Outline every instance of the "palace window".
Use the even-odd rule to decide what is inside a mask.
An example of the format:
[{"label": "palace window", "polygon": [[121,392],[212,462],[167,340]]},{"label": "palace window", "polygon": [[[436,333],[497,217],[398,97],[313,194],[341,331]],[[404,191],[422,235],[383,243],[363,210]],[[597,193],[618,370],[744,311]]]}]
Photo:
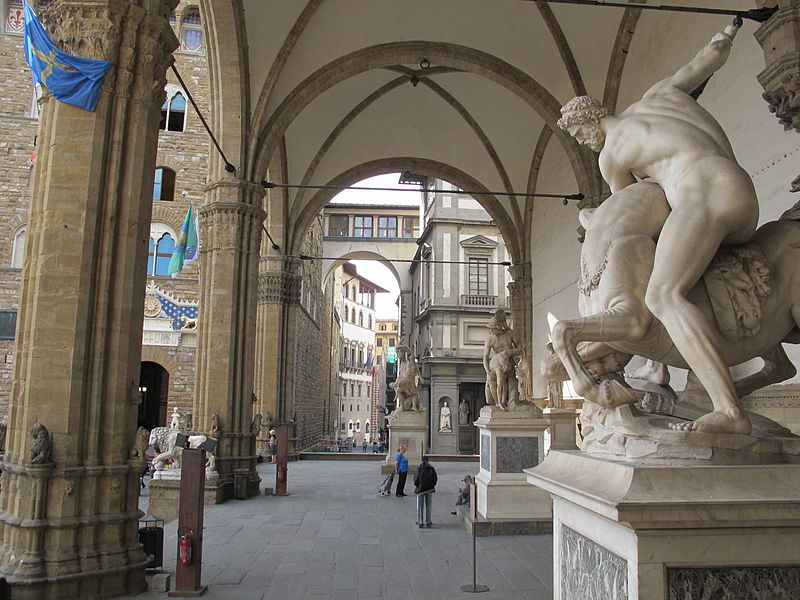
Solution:
[{"label": "palace window", "polygon": [[347,237],[349,232],[349,219],[348,215],[331,215],[329,219],[328,235],[335,237]]},{"label": "palace window", "polygon": [[373,218],[370,216],[354,216],[354,237],[373,237]]},{"label": "palace window", "polygon": [[343,413],[345,410],[345,405],[343,404],[341,409]]},{"label": "palace window", "polygon": [[183,132],[185,128],[186,106],[186,100],[183,94],[179,91],[177,91],[163,103],[161,110],[161,120],[159,125],[159,129],[163,130]]},{"label": "palace window", "polygon": [[14,268],[23,268],[26,237],[26,228],[22,227],[15,232],[13,240],[11,266]]},{"label": "palace window", "polygon": [[176,173],[172,169],[161,167],[156,169],[154,179],[153,200],[164,201],[174,201],[175,193]]},{"label": "palace window", "polygon": [[16,310],[0,310],[0,339],[9,340],[13,340],[15,337],[15,332],[17,312]]},{"label": "palace window", "polygon": [[378,237],[389,238],[397,238],[397,217],[379,217],[378,222]]},{"label": "palace window", "polygon": [[377,347],[382,347],[383,345],[383,339],[381,338],[377,338],[376,343]]},{"label": "palace window", "polygon": [[389,345],[390,347],[394,347],[395,345],[395,339],[394,337],[390,337],[389,340]]},{"label": "palace window", "polygon": [[148,258],[147,271],[148,275],[168,275],[168,268],[175,246],[174,239],[170,233],[165,232],[155,241],[152,231],[149,241]]},{"label": "palace window", "polygon": [[402,234],[403,238],[414,238],[418,236],[418,218],[404,217],[403,222],[403,230]]},{"label": "palace window", "polygon": [[365,433],[367,433],[367,435],[370,431],[370,425],[369,421],[366,421],[365,424]]},{"label": "palace window", "polygon": [[468,260],[469,264],[468,269],[468,295],[488,295],[488,259],[484,258],[470,257]]},{"label": "palace window", "polygon": [[203,31],[199,9],[194,6],[190,6],[184,11],[181,21],[181,51],[198,54],[202,54],[204,50],[203,45]]},{"label": "palace window", "polygon": [[363,328],[363,312],[359,312],[358,321],[359,326],[362,326]]}]

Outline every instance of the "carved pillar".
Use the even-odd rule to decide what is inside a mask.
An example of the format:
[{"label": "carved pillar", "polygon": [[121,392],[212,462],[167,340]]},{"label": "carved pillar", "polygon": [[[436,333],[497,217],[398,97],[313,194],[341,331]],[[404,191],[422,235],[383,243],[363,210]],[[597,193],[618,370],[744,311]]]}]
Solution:
[{"label": "carved pillar", "polygon": [[[259,411],[266,417],[268,413],[274,424],[287,422],[294,417],[294,395],[296,318],[300,300],[301,279],[300,260],[275,256],[267,256],[261,258],[258,285],[257,353],[258,363],[256,386],[256,395],[259,401]],[[289,433],[290,445],[295,440],[293,428]],[[293,458],[295,453],[293,448],[289,448],[289,457]]]},{"label": "carved pillar", "polygon": [[[0,570],[11,587],[11,598],[94,598],[129,594],[145,589],[145,559],[138,540],[138,473],[127,461],[135,432],[147,244],[159,120],[167,65],[178,43],[166,17],[178,1],[55,1],[39,15],[55,43],[71,54],[113,61],[114,66],[105,78],[97,111],[89,112],[59,102],[46,93],[41,102],[37,159],[34,172],[18,323],[17,350],[9,414],[8,437],[0,496]],[[52,466],[45,467],[28,462],[29,431],[36,421],[45,425],[52,437]],[[27,559],[36,556],[35,569]]]},{"label": "carved pillar", "polygon": [[[758,28],[754,35],[764,51],[766,68],[756,77],[764,89],[763,97],[769,105],[770,112],[774,113],[786,130],[793,129],[800,132],[800,0],[780,0],[777,4],[779,10],[769,19]],[[792,184],[792,191],[800,191],[800,176]],[[767,2],[759,2],[759,6],[776,6],[776,1]]]},{"label": "carved pillar", "polygon": [[519,346],[527,349],[529,360],[531,351],[533,334],[532,325],[533,295],[531,268],[531,262],[526,262],[513,265],[509,267],[509,271],[514,280],[508,284],[513,322],[513,330],[515,341]]},{"label": "carved pillar", "polygon": [[[250,468],[249,491],[258,494],[259,478],[255,470],[254,434],[251,430],[253,404],[258,256],[265,213],[261,206],[265,190],[259,186],[230,177],[207,187],[208,201],[200,210],[202,232],[197,361],[194,409],[194,430],[218,437],[216,465],[219,474],[215,501],[220,502],[233,496],[233,468]],[[212,427],[212,417],[219,414],[217,427]]]}]

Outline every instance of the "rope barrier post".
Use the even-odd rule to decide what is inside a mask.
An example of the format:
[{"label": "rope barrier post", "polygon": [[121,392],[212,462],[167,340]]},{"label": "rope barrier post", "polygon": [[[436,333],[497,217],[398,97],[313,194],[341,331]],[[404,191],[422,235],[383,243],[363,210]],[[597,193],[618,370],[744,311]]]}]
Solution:
[{"label": "rope barrier post", "polygon": [[470,484],[470,513],[471,531],[473,546],[473,583],[461,586],[461,590],[466,593],[480,593],[489,591],[489,587],[485,585],[477,583],[477,556],[476,533],[475,531],[477,519],[477,505],[476,484],[474,478]]}]

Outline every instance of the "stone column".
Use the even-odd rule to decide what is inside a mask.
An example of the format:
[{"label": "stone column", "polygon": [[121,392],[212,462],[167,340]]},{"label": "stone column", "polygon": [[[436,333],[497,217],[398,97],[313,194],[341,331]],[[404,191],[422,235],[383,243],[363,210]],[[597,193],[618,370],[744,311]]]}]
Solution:
[{"label": "stone column", "polygon": [[[6,578],[13,598],[90,598],[123,595],[143,591],[145,559],[138,540],[138,471],[127,461],[136,431],[146,257],[159,119],[167,66],[178,43],[166,17],[178,0],[55,2],[39,15],[56,44],[71,54],[113,61],[114,66],[105,77],[98,107],[93,113],[59,102],[47,93],[42,100],[18,322],[17,352],[9,413],[8,439],[0,498],[0,571]],[[29,458],[30,430],[37,421],[48,428],[52,442],[52,461],[46,468]],[[36,567],[25,562],[35,555]]]},{"label": "stone column", "polygon": [[[258,360],[256,386],[256,393],[262,415],[271,419],[273,424],[285,423],[293,418],[294,404],[296,313],[299,308],[301,283],[300,260],[274,256],[268,256],[261,259],[258,280],[257,356]],[[289,460],[296,456],[295,448],[289,447]],[[295,439],[293,427],[289,435],[291,445]]]},{"label": "stone column", "polygon": [[531,269],[531,262],[514,264],[508,269],[514,280],[507,285],[510,294],[513,325],[513,335],[518,346],[526,348],[528,359],[530,361],[533,335],[532,321],[533,301],[533,291]]},{"label": "stone column", "polygon": [[[259,477],[256,472],[255,435],[251,428],[254,411],[253,404],[258,263],[262,226],[266,213],[261,207],[265,190],[260,186],[232,178],[221,179],[208,187],[208,203],[200,209],[202,232],[198,338],[194,426],[195,430],[218,438],[216,465],[219,475],[216,493],[217,503],[233,496],[233,468],[247,468],[251,470],[248,491],[252,496],[258,494]],[[217,426],[212,430],[213,415],[218,415]]]}]

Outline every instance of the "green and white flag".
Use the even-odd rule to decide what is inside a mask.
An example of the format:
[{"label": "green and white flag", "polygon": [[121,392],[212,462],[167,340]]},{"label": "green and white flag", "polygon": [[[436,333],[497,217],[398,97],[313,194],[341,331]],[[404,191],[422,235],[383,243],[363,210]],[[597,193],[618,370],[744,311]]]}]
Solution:
[{"label": "green and white flag", "polygon": [[196,260],[199,253],[199,229],[197,218],[193,216],[193,208],[190,204],[180,233],[168,267],[168,273],[174,278],[185,266]]}]

